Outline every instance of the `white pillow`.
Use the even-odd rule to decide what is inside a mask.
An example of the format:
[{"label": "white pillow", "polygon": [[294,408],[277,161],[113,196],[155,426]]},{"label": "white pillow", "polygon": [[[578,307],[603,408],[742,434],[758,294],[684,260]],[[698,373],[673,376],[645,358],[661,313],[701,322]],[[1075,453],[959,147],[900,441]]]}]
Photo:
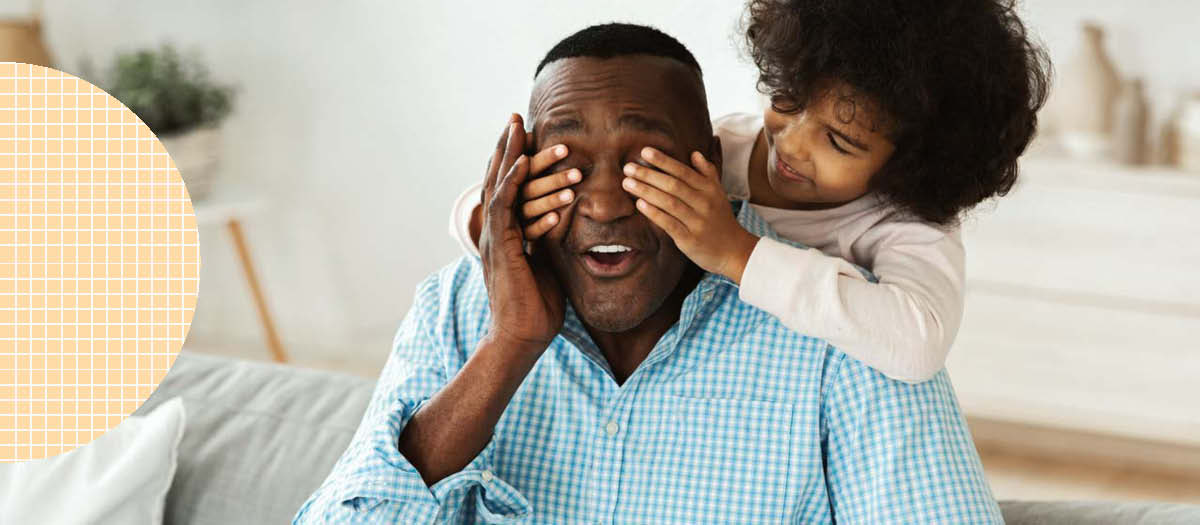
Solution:
[{"label": "white pillow", "polygon": [[91,524],[95,523],[162,524],[166,495],[175,473],[177,462],[177,448],[183,434],[185,415],[182,398],[176,397],[163,403],[146,416],[131,417],[86,445],[53,457],[19,463],[0,464],[0,524]]}]

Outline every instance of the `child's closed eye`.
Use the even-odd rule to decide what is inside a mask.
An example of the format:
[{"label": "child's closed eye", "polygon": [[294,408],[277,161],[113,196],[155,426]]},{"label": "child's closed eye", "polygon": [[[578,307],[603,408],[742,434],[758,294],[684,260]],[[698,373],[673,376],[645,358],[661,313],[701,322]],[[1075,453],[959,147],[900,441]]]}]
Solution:
[{"label": "child's closed eye", "polygon": [[848,149],[840,145],[836,136],[831,132],[826,132],[828,140],[832,146],[834,148],[840,153],[844,155],[850,155],[851,153]]}]

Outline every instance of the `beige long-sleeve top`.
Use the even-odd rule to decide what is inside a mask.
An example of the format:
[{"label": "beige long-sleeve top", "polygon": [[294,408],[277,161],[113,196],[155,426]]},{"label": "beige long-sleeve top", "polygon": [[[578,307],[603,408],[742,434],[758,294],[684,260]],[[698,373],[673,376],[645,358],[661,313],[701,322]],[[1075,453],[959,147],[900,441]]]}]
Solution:
[{"label": "beige long-sleeve top", "polygon": [[[911,382],[928,380],[943,366],[962,319],[965,257],[960,231],[907,219],[871,194],[836,208],[812,211],[780,209],[751,204],[781,237],[809,246],[804,250],[764,237],[755,246],[744,272],[739,293],[742,300],[774,315],[791,329],[824,339],[852,357],[894,379]],[[714,120],[714,131],[720,136],[724,161],[722,179],[727,193],[734,199],[748,199],[748,166],[753,145],[762,127],[762,115],[733,114]],[[452,210],[449,231],[465,252],[479,256],[468,230],[471,213],[479,203],[479,185],[475,184],[460,195]],[[851,263],[870,269],[879,282],[869,282]]]}]

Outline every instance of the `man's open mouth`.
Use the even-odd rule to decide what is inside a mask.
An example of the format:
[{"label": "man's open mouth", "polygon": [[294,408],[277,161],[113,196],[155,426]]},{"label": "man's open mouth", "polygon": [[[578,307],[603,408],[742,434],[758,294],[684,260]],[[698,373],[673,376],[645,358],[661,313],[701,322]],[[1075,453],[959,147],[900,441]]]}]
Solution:
[{"label": "man's open mouth", "polygon": [[630,272],[640,258],[641,251],[622,244],[602,244],[593,246],[583,253],[582,258],[587,269],[592,275],[599,277],[620,277]]}]

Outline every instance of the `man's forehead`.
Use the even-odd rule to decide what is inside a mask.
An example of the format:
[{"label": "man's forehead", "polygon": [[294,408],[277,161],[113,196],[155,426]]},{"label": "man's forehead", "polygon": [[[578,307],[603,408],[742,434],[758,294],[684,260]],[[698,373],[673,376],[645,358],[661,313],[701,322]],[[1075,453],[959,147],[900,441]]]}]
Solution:
[{"label": "man's forehead", "polygon": [[577,57],[561,59],[547,65],[536,78],[530,100],[529,117],[535,128],[541,121],[575,113],[584,108],[600,108],[619,113],[641,113],[670,119],[704,110],[703,85],[690,68],[672,59],[643,55],[634,55],[609,58]]}]

